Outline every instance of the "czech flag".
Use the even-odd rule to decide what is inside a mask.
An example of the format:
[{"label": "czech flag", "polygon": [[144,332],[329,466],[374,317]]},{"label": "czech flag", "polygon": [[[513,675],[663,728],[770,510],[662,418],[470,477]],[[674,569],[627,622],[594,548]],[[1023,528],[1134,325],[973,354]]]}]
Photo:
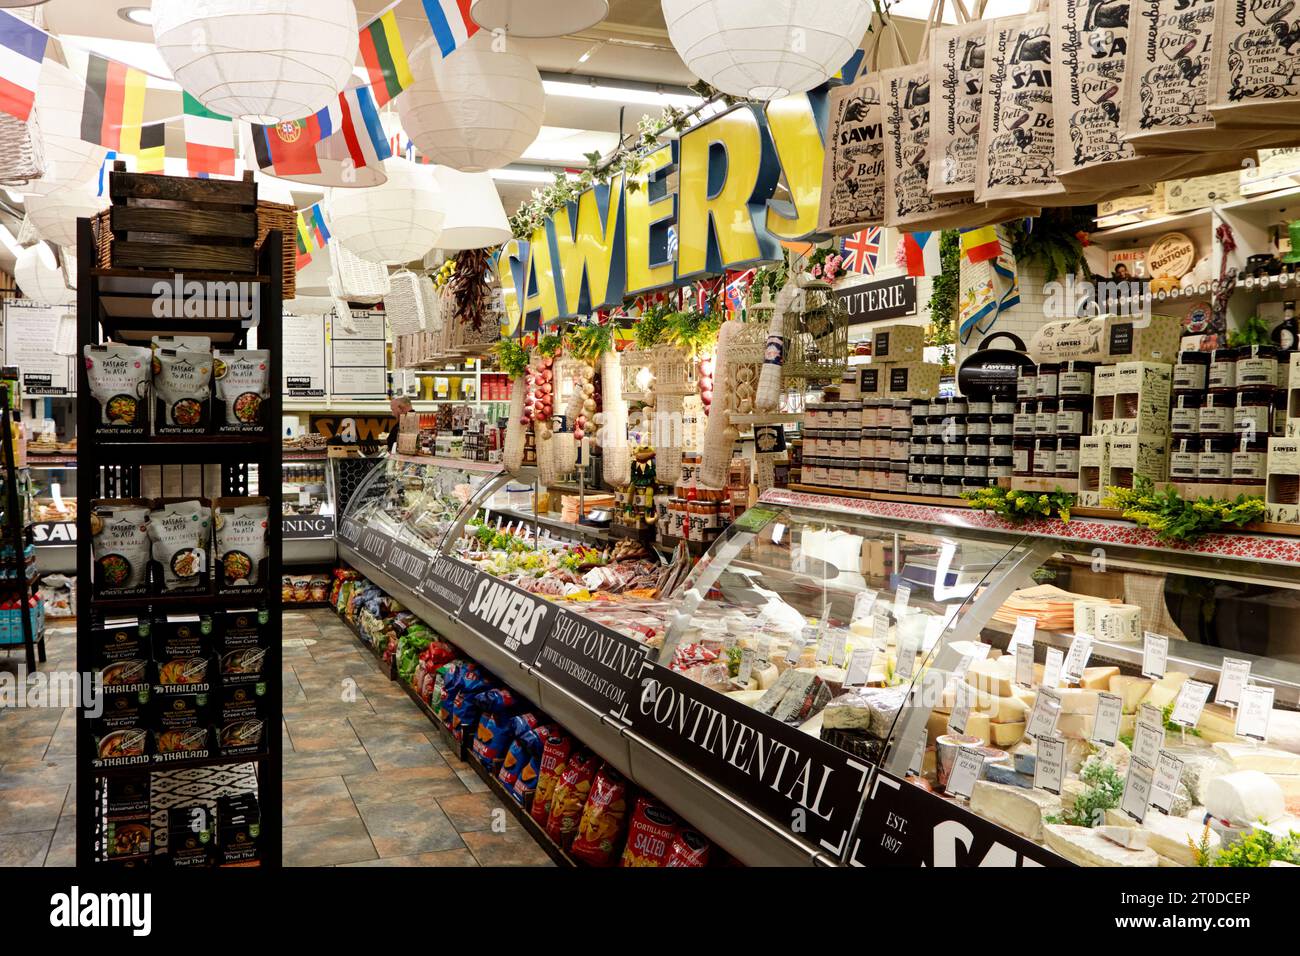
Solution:
[{"label": "czech flag", "polygon": [[925,232],[902,233],[907,275],[914,277],[921,277],[941,273],[940,234],[937,230]]},{"label": "czech flag", "polygon": [[27,121],[32,110],[42,62],[49,39],[47,34],[7,11],[0,10],[0,109],[22,121]]},{"label": "czech flag", "polygon": [[994,259],[1001,254],[1001,244],[995,228],[990,225],[960,230],[961,236],[961,248],[962,252],[972,264]]}]

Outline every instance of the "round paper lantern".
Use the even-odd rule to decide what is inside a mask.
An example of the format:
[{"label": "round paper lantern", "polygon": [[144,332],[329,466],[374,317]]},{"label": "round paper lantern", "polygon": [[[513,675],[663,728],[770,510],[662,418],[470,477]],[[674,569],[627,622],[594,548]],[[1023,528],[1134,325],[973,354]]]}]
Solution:
[{"label": "round paper lantern", "polygon": [[105,147],[82,140],[80,134],[86,82],[66,67],[48,58],[41,66],[34,106],[35,123],[43,153],[46,171],[42,179],[27,184],[22,190],[27,195],[44,193],[68,184],[86,184],[96,179],[107,154]]},{"label": "round paper lantern", "polygon": [[510,240],[512,233],[496,186],[489,173],[465,173],[441,165],[434,170],[445,209],[445,217],[437,247],[448,250],[478,249],[500,244]]},{"label": "round paper lantern", "polygon": [[813,89],[834,75],[857,49],[870,24],[874,6],[866,0],[764,0],[759,4],[748,0],[660,0],[670,40],[689,69],[718,90],[731,95],[766,100]]},{"label": "round paper lantern", "polygon": [[[347,148],[345,137],[336,134],[317,145],[317,158],[321,172],[303,174],[276,176],[260,173],[265,181],[282,183],[291,189],[294,182],[319,187],[361,188],[379,185],[385,182],[387,177],[380,164],[372,164],[358,169],[354,166]],[[241,123],[242,129],[241,136],[244,157],[252,157],[256,154],[253,145],[251,127]]]},{"label": "round paper lantern", "polygon": [[16,259],[14,278],[24,298],[46,305],[68,305],[76,302],[76,291],[67,287],[62,272],[57,266],[52,251],[41,242],[21,249]]},{"label": "round paper lantern", "polygon": [[543,120],[545,94],[537,68],[510,43],[501,53],[492,49],[493,35],[481,30],[451,57],[444,58],[427,50],[412,60],[414,83],[396,99],[403,128],[421,152],[435,162],[466,172],[481,172],[515,162],[536,138]]},{"label": "round paper lantern", "polygon": [[421,259],[437,245],[444,217],[444,205],[433,178],[432,168],[394,157],[383,164],[388,180],[382,185],[367,189],[339,189],[332,191],[330,199],[330,225],[333,241],[340,241],[354,254],[372,263],[402,264]]},{"label": "round paper lantern", "polygon": [[335,100],[351,76],[359,47],[357,16],[353,0],[153,0],[155,44],[179,84],[205,106],[220,114],[264,124],[306,118]]},{"label": "round paper lantern", "polygon": [[478,25],[489,30],[504,30],[508,35],[522,37],[554,37],[574,34],[591,27],[605,19],[609,9],[608,0],[472,0],[471,16]]},{"label": "round paper lantern", "polygon": [[108,199],[95,196],[88,186],[74,185],[61,186],[46,193],[25,196],[24,203],[28,218],[40,237],[65,248],[76,250],[77,219],[90,218],[108,206]]}]

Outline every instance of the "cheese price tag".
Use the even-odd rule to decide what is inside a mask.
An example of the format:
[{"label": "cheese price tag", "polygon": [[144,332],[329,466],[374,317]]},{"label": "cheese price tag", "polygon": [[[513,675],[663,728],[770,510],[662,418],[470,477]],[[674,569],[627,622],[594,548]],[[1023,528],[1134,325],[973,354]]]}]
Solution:
[{"label": "cheese price tag", "polygon": [[963,797],[969,799],[975,784],[981,775],[983,756],[972,749],[963,747],[958,752],[945,789],[945,794],[950,797]]},{"label": "cheese price tag", "polygon": [[1182,771],[1182,760],[1165,750],[1160,750],[1154,769],[1150,797],[1151,804],[1167,815],[1171,812]]},{"label": "cheese price tag", "polygon": [[920,735],[912,752],[912,756],[909,762],[908,773],[914,775],[921,775],[923,769],[924,757],[927,740],[927,735],[923,733]]},{"label": "cheese price tag", "polygon": [[1017,617],[1015,628],[1012,638],[1012,645],[1018,645],[1024,643],[1032,644],[1035,638],[1037,622],[1035,617],[1022,615]]},{"label": "cheese price tag", "polygon": [[1248,683],[1252,664],[1249,660],[1229,658],[1225,657],[1222,662],[1220,680],[1216,690],[1215,703],[1226,705],[1236,705],[1240,702],[1242,692]]},{"label": "cheese price tag", "polygon": [[1153,767],[1165,742],[1165,733],[1163,729],[1147,723],[1138,723],[1135,727],[1133,742],[1133,755],[1139,760]]},{"label": "cheese price tag", "polygon": [[974,660],[973,656],[969,654],[965,654],[960,657],[958,662],[955,666],[952,673],[957,680],[964,682],[965,676]]},{"label": "cheese price tag", "polygon": [[300,491],[298,494],[298,506],[301,508],[309,508],[312,504],[312,497],[310,492]]},{"label": "cheese price tag", "polygon": [[1091,742],[1107,746],[1114,745],[1117,739],[1122,716],[1123,697],[1099,691],[1096,716],[1094,722]]},{"label": "cheese price tag", "polygon": [[1199,720],[1204,707],[1213,688],[1207,683],[1188,679],[1180,688],[1170,717],[1170,721],[1183,727],[1195,727]]},{"label": "cheese price tag", "polygon": [[1152,704],[1144,703],[1140,705],[1136,723],[1139,724],[1147,724],[1163,731],[1164,723],[1164,719],[1162,709]]},{"label": "cheese price tag", "polygon": [[890,636],[890,612],[885,606],[877,605],[873,615],[873,636],[877,641],[879,646],[883,646],[887,643]]},{"label": "cheese price tag", "polygon": [[1062,702],[1058,694],[1046,688],[1042,688],[1038,693],[1027,724],[1026,733],[1034,738],[1054,736]]},{"label": "cheese price tag", "polygon": [[1169,641],[1167,637],[1147,631],[1144,635],[1144,641],[1142,671],[1142,676],[1156,680],[1163,679],[1166,673]]},{"label": "cheese price tag", "polygon": [[801,574],[806,572],[807,563],[802,548],[796,545],[792,550],[791,566],[791,570],[795,573]]},{"label": "cheese price tag", "polygon": [[773,640],[771,637],[765,636],[758,639],[758,658],[767,661],[772,661]]},{"label": "cheese price tag", "polygon": [[1017,685],[1024,687],[1032,687],[1034,670],[1034,651],[1032,643],[1021,642],[1014,645],[1015,679]]},{"label": "cheese price tag", "polygon": [[895,589],[894,607],[896,613],[901,610],[909,607],[910,596],[912,589],[910,585],[902,584]]},{"label": "cheese price tag", "polygon": [[1071,683],[1079,683],[1082,679],[1083,673],[1091,653],[1092,638],[1086,635],[1077,635],[1072,639],[1064,664],[1063,673],[1067,681]]},{"label": "cheese price tag", "polygon": [[955,703],[949,718],[948,725],[949,732],[955,734],[964,734],[971,710],[974,689],[963,681],[957,684],[956,688]]},{"label": "cheese price tag", "polygon": [[743,648],[741,653],[738,676],[739,681],[742,686],[747,685],[751,677],[753,667],[757,654],[755,650],[751,648]]},{"label": "cheese price tag", "polygon": [[836,629],[831,636],[831,644],[830,663],[836,667],[845,667],[846,663],[848,633],[842,629]]},{"label": "cheese price tag", "polygon": [[1046,652],[1043,685],[1052,689],[1059,687],[1064,657],[1063,652],[1056,648],[1048,648]]},{"label": "cheese price tag", "polygon": [[1034,786],[1060,796],[1064,772],[1065,739],[1057,737],[1043,736],[1036,739],[1036,753],[1034,779]]},{"label": "cheese price tag", "polygon": [[871,614],[879,593],[875,590],[869,589],[856,595],[851,620],[858,620],[868,618]]},{"label": "cheese price tag", "polygon": [[843,687],[848,688],[862,687],[867,684],[876,649],[869,647],[855,647],[850,658]]},{"label": "cheese price tag", "polygon": [[971,656],[972,660],[986,660],[989,654],[992,649],[991,645],[976,641],[973,645]]},{"label": "cheese price tag", "polygon": [[831,640],[830,635],[824,630],[824,624],[819,624],[817,636],[815,655],[815,660],[817,664],[825,664],[829,663],[831,654]]},{"label": "cheese price tag", "polygon": [[1122,811],[1139,823],[1143,822],[1150,802],[1154,771],[1152,766],[1136,758],[1130,760],[1120,807]]},{"label": "cheese price tag", "polygon": [[901,680],[911,680],[915,671],[916,656],[919,649],[919,636],[913,632],[905,635],[899,643],[896,667],[896,673]]},{"label": "cheese price tag", "polygon": [[1235,732],[1237,736],[1262,742],[1267,741],[1268,727],[1274,700],[1275,692],[1273,688],[1250,685],[1243,689],[1238,709]]},{"label": "cheese price tag", "polygon": [[785,655],[785,661],[790,664],[797,664],[804,648],[805,643],[802,637],[797,637],[792,639]]}]

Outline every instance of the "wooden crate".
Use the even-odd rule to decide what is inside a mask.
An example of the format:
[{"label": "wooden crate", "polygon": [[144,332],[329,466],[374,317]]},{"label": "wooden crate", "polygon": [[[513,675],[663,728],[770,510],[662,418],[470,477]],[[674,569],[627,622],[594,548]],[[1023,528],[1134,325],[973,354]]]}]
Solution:
[{"label": "wooden crate", "polygon": [[1051,493],[1058,489],[1067,493],[1078,493],[1078,479],[1062,479],[1039,477],[1012,477],[1011,482],[1011,489],[1039,493]]}]

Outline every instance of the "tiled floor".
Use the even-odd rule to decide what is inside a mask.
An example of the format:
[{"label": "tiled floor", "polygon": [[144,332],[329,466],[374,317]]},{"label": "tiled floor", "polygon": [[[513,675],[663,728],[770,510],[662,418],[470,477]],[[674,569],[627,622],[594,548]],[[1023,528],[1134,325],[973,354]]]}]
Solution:
[{"label": "tiled floor", "polygon": [[[284,774],[284,862],[286,866],[548,866],[552,862],[468,766],[453,753],[417,706],[384,674],[378,662],[331,611],[286,612],[284,619]],[[0,710],[0,866],[73,865],[75,718],[71,710]],[[74,669],[75,633],[69,628],[49,632],[47,670]],[[0,653],[0,671],[16,672],[21,658]]]}]

